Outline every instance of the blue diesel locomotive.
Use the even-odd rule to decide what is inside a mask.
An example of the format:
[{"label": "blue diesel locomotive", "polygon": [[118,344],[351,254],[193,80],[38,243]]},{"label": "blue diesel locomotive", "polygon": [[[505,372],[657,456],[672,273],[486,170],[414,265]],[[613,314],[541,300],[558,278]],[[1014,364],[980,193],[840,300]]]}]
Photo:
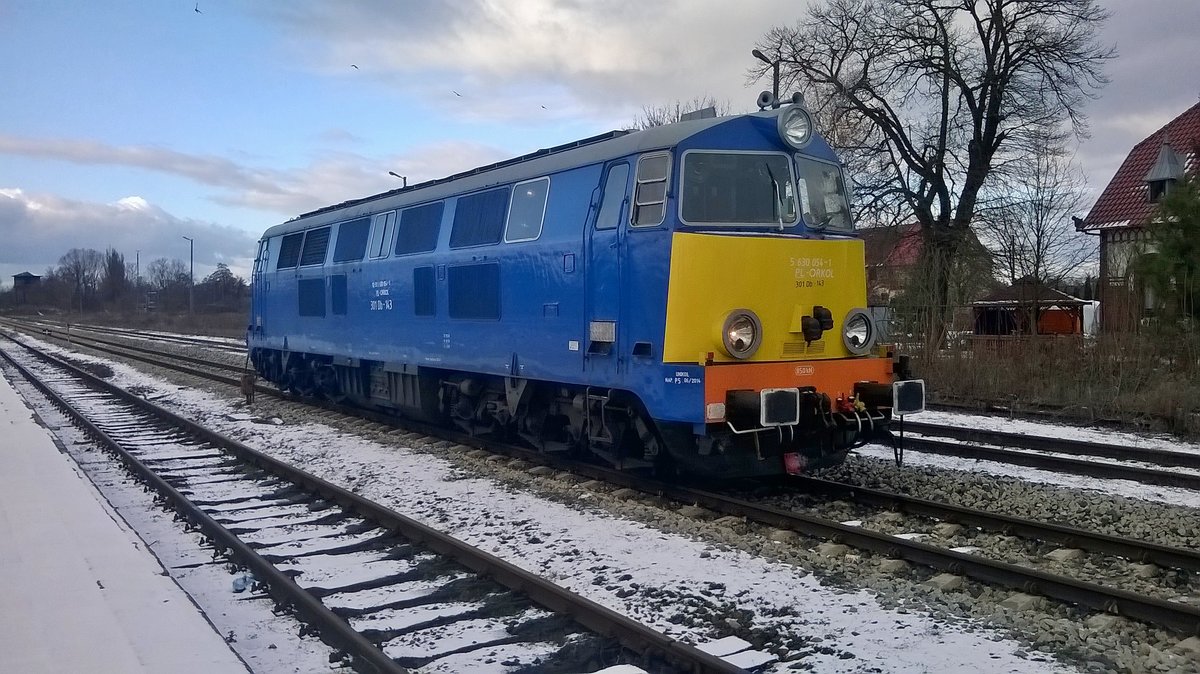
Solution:
[{"label": "blue diesel locomotive", "polygon": [[299,395],[319,396],[524,442],[545,452],[586,452],[619,467],[660,469],[723,477],[794,473],[842,461],[850,448],[872,437],[887,437],[893,404],[893,360],[876,346],[876,328],[864,309],[866,298],[863,242],[855,238],[841,168],[801,103],[748,114],[690,120],[644,130],[613,132],[436,180],[317,210],[268,229],[261,239],[254,268],[249,354],[259,376]]}]

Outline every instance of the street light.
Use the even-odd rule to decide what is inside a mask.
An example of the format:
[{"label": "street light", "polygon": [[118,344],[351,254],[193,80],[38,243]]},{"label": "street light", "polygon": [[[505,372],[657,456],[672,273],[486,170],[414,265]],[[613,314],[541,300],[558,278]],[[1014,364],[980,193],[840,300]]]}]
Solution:
[{"label": "street light", "polygon": [[402,188],[407,188],[407,177],[398,174],[393,171],[388,171],[389,175],[400,179],[403,181]]},{"label": "street light", "polygon": [[194,240],[184,235],[182,238],[189,241],[189,261],[190,265],[189,278],[189,314],[194,314]]},{"label": "street light", "polygon": [[780,60],[773,61],[757,48],[752,50],[752,56],[772,67],[773,71],[773,81],[772,93],[776,102],[773,107],[778,107],[779,95],[780,65]]}]

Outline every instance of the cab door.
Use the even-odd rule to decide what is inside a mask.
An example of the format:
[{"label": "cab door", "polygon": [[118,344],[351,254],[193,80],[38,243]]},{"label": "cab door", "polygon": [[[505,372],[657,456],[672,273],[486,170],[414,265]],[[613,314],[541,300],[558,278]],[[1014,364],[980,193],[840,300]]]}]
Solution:
[{"label": "cab door", "polygon": [[628,161],[612,162],[605,167],[599,205],[588,230],[588,247],[586,273],[587,302],[584,350],[584,368],[592,385],[613,386],[619,382],[628,365],[622,354],[626,352],[621,343],[623,270],[625,231],[625,223],[628,218],[628,187],[631,170]]}]

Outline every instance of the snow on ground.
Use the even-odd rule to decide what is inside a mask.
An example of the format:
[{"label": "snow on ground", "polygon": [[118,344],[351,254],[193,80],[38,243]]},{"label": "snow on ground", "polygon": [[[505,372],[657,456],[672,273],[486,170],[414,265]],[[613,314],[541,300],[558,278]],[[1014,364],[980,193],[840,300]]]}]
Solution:
[{"label": "snow on ground", "polygon": [[709,610],[724,616],[734,609],[744,610],[755,627],[793,634],[810,645],[803,663],[820,672],[939,672],[946,671],[1029,672],[1066,671],[1042,655],[971,621],[946,622],[916,611],[884,610],[870,593],[829,587],[808,571],[663,531],[587,507],[586,494],[572,507],[460,471],[450,463],[423,452],[387,447],[314,423],[270,425],[248,418],[235,400],[164,382],[120,364],[72,354],[74,358],[107,363],[115,372],[112,382],[127,388],[135,386],[161,403],[267,453],[305,466],[307,470],[391,507],[665,632],[693,643],[711,640],[722,634],[679,626],[677,619]]},{"label": "snow on ground", "polygon": [[1200,453],[1200,444],[1186,442],[1166,434],[1141,434],[1090,426],[1081,426],[1032,420],[1014,419],[1001,416],[927,410],[907,418],[914,421],[1036,436],[1060,438],[1097,443],[1195,453]]},{"label": "snow on ground", "polygon": [[29,408],[4,377],[0,376],[0,434],[5,438],[0,453],[0,608],[5,626],[0,631],[1,670],[8,672],[194,672],[198,674],[248,671],[246,667],[147,548],[70,459],[56,447],[47,430],[36,423]]}]

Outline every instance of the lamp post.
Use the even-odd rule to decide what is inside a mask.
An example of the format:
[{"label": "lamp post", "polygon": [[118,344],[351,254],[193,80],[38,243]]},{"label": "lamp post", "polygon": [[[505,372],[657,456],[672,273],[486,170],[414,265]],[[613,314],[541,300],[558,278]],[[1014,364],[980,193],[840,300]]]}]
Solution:
[{"label": "lamp post", "polygon": [[402,180],[402,188],[407,188],[407,177],[398,174],[393,171],[388,171],[389,175],[398,178]]},{"label": "lamp post", "polygon": [[772,67],[773,72],[772,89],[772,94],[776,101],[775,107],[778,107],[779,95],[780,65],[780,60],[771,60],[759,49],[756,48],[752,50],[752,56]]},{"label": "lamp post", "polygon": [[186,236],[181,237],[189,242],[189,314],[194,313],[194,240]]}]

